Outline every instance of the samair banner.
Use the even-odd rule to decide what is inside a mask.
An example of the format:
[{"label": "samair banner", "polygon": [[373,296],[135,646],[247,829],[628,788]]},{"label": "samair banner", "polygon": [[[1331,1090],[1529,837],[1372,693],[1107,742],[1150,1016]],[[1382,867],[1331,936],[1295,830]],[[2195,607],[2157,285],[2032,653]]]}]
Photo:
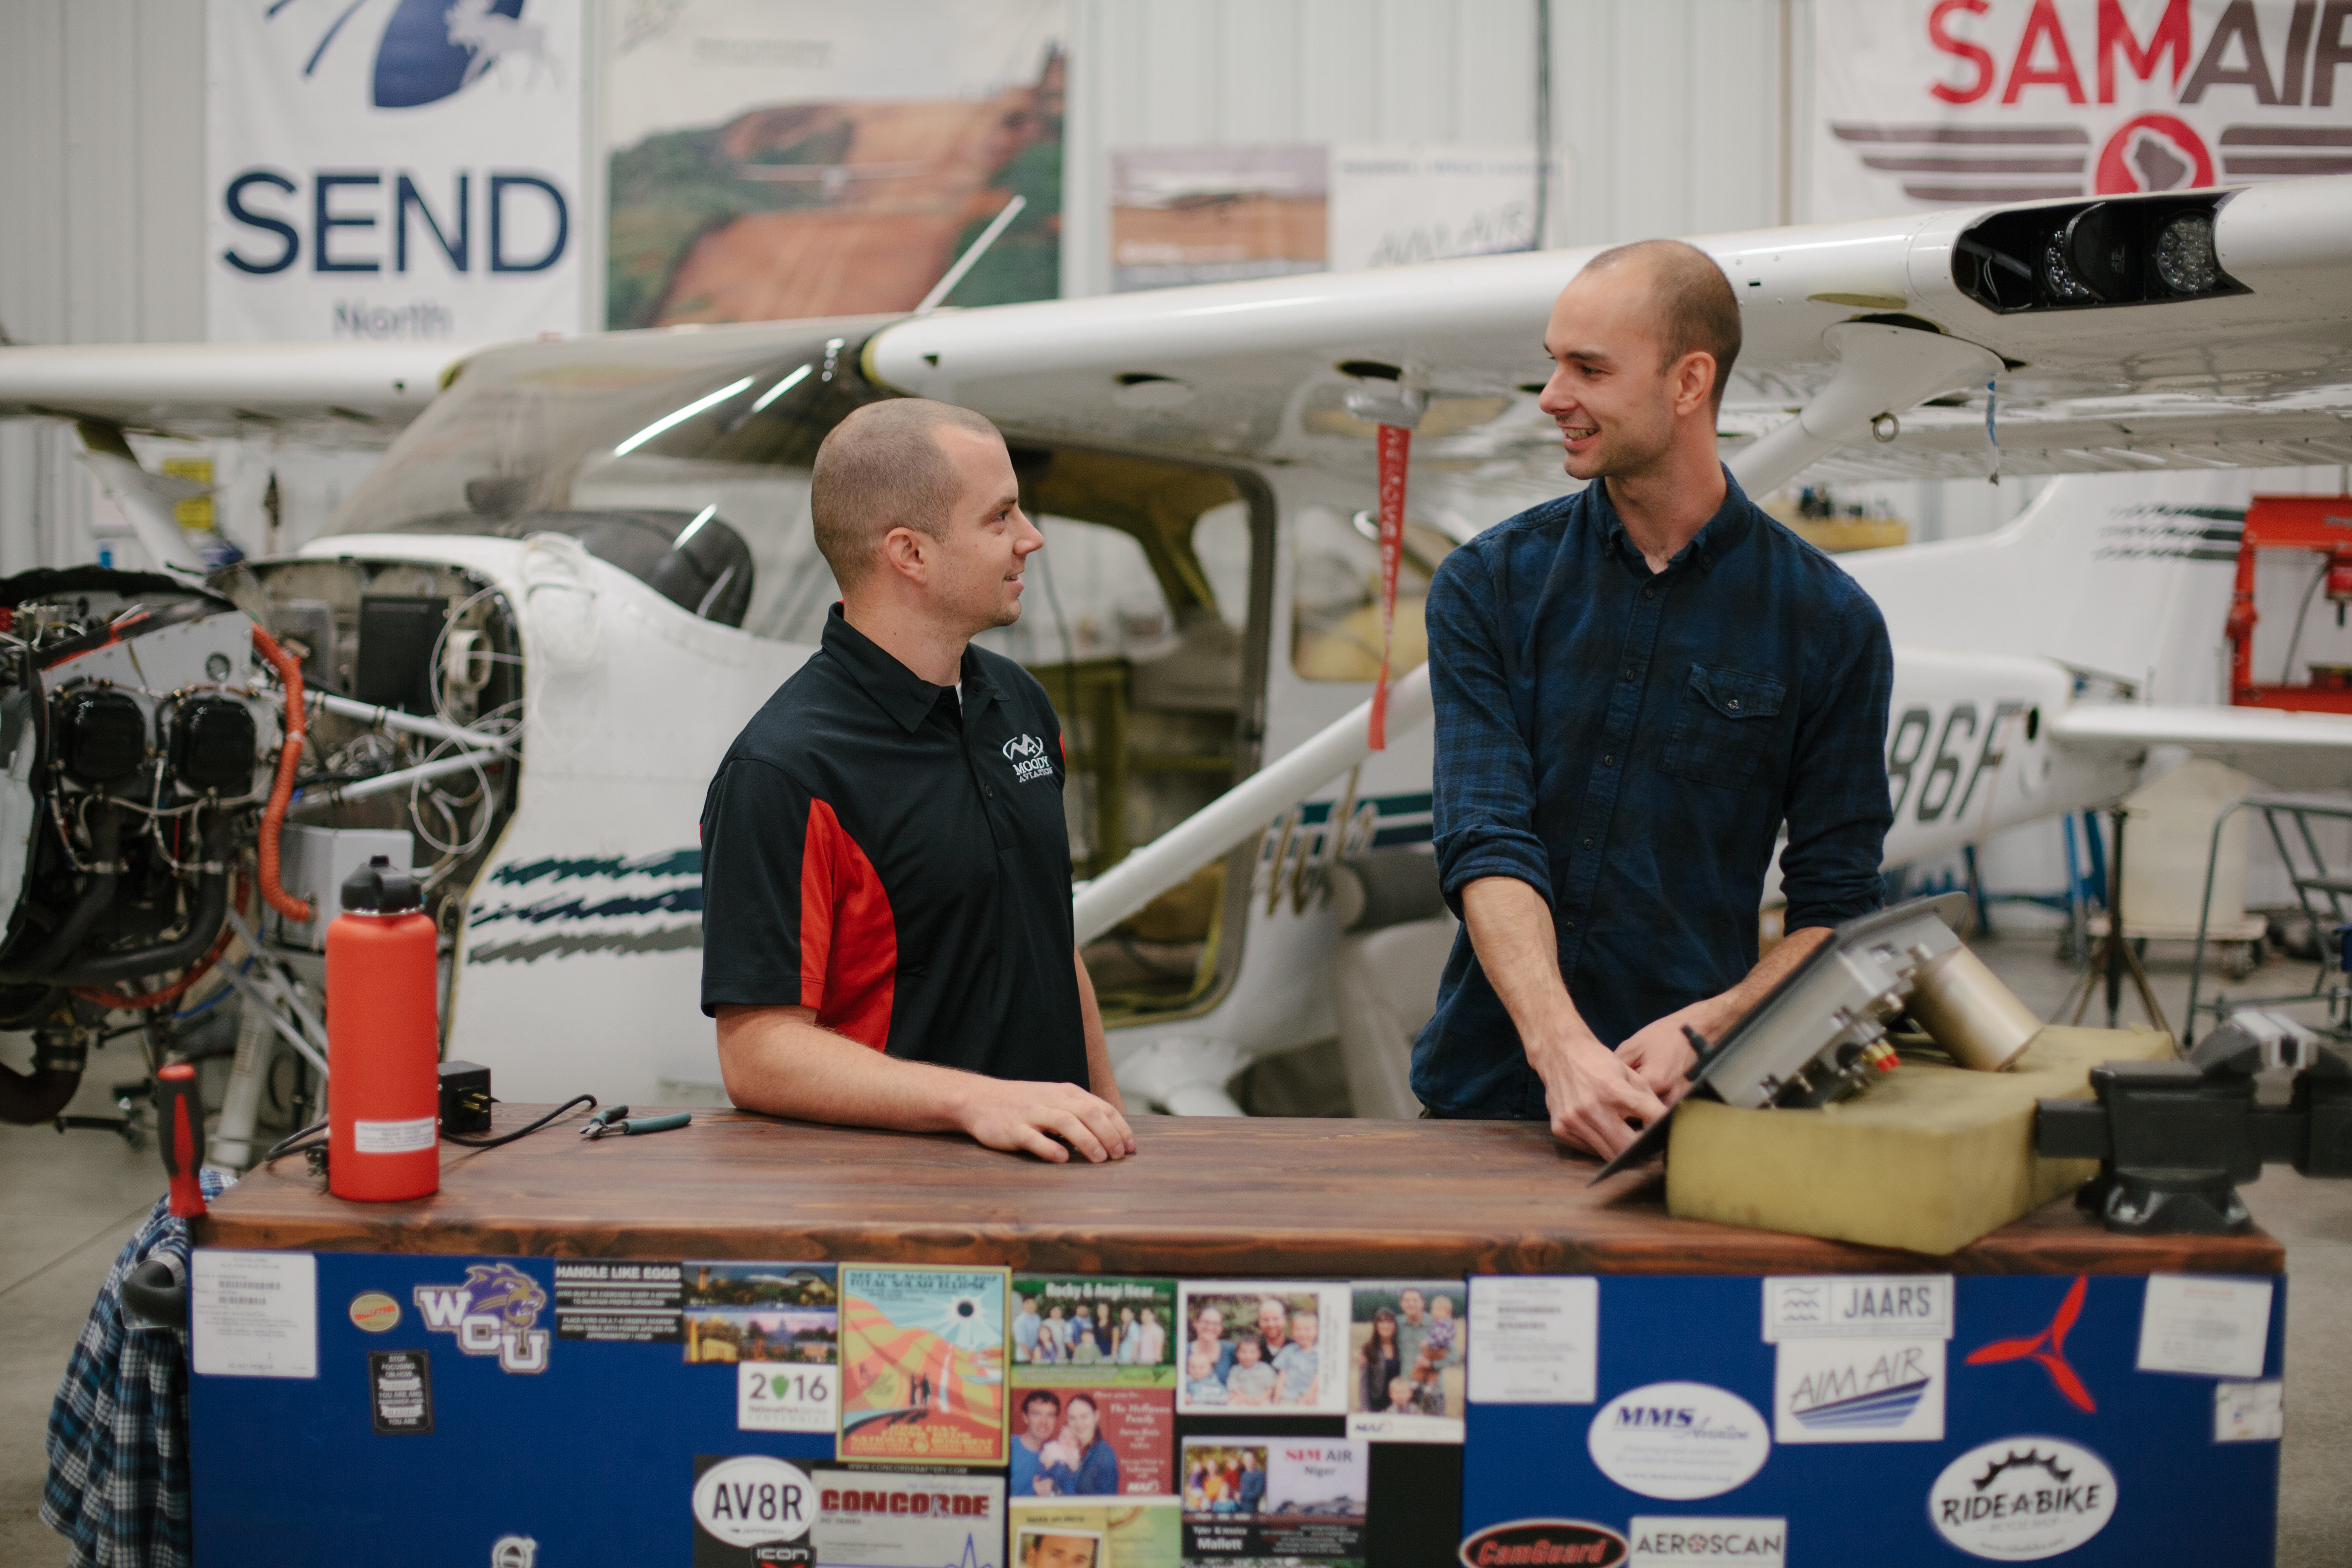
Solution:
[{"label": "samair banner", "polygon": [[2352,170],[2352,0],[1817,0],[1811,216],[1826,221],[1942,206],[2181,189]]},{"label": "samair banner", "polygon": [[209,17],[206,268],[209,335],[215,340],[404,340],[506,338],[581,328],[583,0],[211,0]]}]

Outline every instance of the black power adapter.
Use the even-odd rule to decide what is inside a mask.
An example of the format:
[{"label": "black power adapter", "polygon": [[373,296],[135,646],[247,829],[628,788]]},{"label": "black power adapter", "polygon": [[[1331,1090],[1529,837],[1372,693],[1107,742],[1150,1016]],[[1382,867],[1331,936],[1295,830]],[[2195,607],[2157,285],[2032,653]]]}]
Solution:
[{"label": "black power adapter", "polygon": [[439,1065],[439,1125],[442,1134],[477,1135],[487,1132],[491,1125],[491,1076],[488,1068],[460,1060],[446,1060]]}]

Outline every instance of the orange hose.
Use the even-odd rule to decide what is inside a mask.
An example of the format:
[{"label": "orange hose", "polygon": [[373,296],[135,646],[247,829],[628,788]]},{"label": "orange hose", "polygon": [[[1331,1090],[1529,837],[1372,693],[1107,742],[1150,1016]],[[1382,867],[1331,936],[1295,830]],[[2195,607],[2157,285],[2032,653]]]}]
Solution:
[{"label": "orange hose", "polygon": [[299,768],[307,725],[300,665],[257,623],[252,629],[253,647],[278,672],[285,689],[284,738],[272,790],[260,823],[258,844],[258,870],[262,898],[286,920],[298,923],[309,922],[314,912],[310,904],[288,893],[279,881],[279,839],[284,819],[291,800],[295,775]]}]

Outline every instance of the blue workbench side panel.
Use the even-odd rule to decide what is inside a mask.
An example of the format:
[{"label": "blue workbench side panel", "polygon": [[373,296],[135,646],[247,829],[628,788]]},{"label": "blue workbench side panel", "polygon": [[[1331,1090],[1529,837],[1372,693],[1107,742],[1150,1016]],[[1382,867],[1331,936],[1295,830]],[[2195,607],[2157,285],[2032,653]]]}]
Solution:
[{"label": "blue workbench side panel", "polygon": [[[799,1460],[831,1459],[831,1436],[738,1431],[733,1367],[685,1364],[681,1345],[552,1342],[543,1373],[504,1373],[496,1357],[463,1355],[453,1333],[427,1331],[413,1300],[414,1287],[458,1284],[478,1258],[318,1254],[319,1373],[317,1379],[191,1377],[191,1449],[196,1562],[222,1565],[333,1562],[340,1568],[414,1568],[423,1563],[488,1564],[494,1542],[511,1534],[536,1541],[539,1563],[688,1563],[692,1553],[694,1456],[766,1454]],[[368,1352],[428,1352],[435,1428],[428,1434],[378,1435],[373,1428]],[[402,1306],[399,1324],[385,1333],[365,1333],[351,1322],[349,1303],[365,1291],[383,1291]],[[554,1298],[552,1259],[513,1258],[512,1262]],[[552,1337],[552,1310],[539,1319]]]},{"label": "blue workbench side panel", "polygon": [[[2063,1352],[2096,1404],[2095,1414],[2078,1410],[2031,1359],[1970,1367],[1968,1353],[1994,1340],[2032,1337],[2052,1323],[2074,1277],[1960,1277],[1956,1282],[1956,1331],[1947,1346],[1946,1437],[1942,1442],[1778,1445],[1752,1479],[1724,1495],[1686,1502],[1636,1495],[1605,1478],[1590,1459],[1586,1434],[1597,1411],[1618,1394],[1655,1382],[1708,1383],[1738,1394],[1771,1420],[1776,1348],[1761,1340],[1761,1281],[1753,1278],[1601,1278],[1600,1284],[1597,1403],[1587,1405],[1470,1405],[1464,1479],[1465,1532],[1531,1516],[1583,1519],[1624,1532],[1633,1516],[1784,1518],[1789,1568],[1846,1564],[1962,1564],[1978,1560],[1948,1543],[1929,1522],[1928,1490],[1947,1464],[1976,1446],[2014,1436],[2063,1437],[2098,1454],[2116,1476],[2116,1513],[2098,1536],[2053,1561],[2074,1568],[2172,1563],[2266,1565],[2273,1559],[2279,1450],[2276,1441],[2215,1443],[2214,1377],[2137,1372],[2145,1278],[2094,1275]],[[2275,1279],[2263,1377],[2282,1376],[2286,1280]]]}]

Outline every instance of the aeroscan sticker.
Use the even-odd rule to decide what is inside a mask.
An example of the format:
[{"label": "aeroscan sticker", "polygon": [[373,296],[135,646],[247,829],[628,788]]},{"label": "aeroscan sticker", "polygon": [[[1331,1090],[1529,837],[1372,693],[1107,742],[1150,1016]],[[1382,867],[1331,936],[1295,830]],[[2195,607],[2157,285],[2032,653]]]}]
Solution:
[{"label": "aeroscan sticker", "polygon": [[1693,1568],[1696,1565],[1736,1564],[1740,1568],[1784,1568],[1788,1530],[1784,1518],[1701,1518],[1635,1516],[1629,1523],[1632,1551],[1629,1568]]},{"label": "aeroscan sticker", "polygon": [[1946,1363],[1944,1340],[1867,1337],[1855,1339],[1789,1339],[1776,1346],[1774,1437],[1780,1443],[1865,1443],[1940,1441],[1944,1438]]},{"label": "aeroscan sticker", "polygon": [[1751,1479],[1768,1460],[1772,1442],[1765,1418],[1742,1398],[1719,1387],[1686,1381],[1648,1384],[1619,1394],[1601,1407],[1588,1430],[1588,1449],[1597,1468],[1615,1484],[1644,1496],[1675,1500],[1704,1499],[1730,1491]]},{"label": "aeroscan sticker", "polygon": [[430,1434],[433,1430],[433,1413],[428,1352],[419,1350],[369,1352],[368,1358],[374,1432],[380,1435]]},{"label": "aeroscan sticker", "polygon": [[394,1298],[381,1291],[368,1291],[355,1297],[349,1306],[349,1317],[353,1325],[364,1332],[385,1333],[399,1323],[402,1315],[399,1304]]},{"label": "aeroscan sticker", "polygon": [[815,1549],[808,1538],[818,1510],[817,1490],[808,1475],[788,1461],[767,1456],[698,1456],[692,1499],[695,1568],[733,1568],[744,1564],[803,1568],[816,1562]]},{"label": "aeroscan sticker", "polygon": [[2075,1444],[2050,1436],[2019,1436],[1979,1446],[1952,1461],[1931,1486],[1927,1503],[1932,1524],[1947,1542],[1967,1553],[1988,1560],[2019,1562],[2049,1558],[2075,1549],[2096,1536],[2113,1516],[2117,1497],[2114,1473],[2097,1455]]}]

